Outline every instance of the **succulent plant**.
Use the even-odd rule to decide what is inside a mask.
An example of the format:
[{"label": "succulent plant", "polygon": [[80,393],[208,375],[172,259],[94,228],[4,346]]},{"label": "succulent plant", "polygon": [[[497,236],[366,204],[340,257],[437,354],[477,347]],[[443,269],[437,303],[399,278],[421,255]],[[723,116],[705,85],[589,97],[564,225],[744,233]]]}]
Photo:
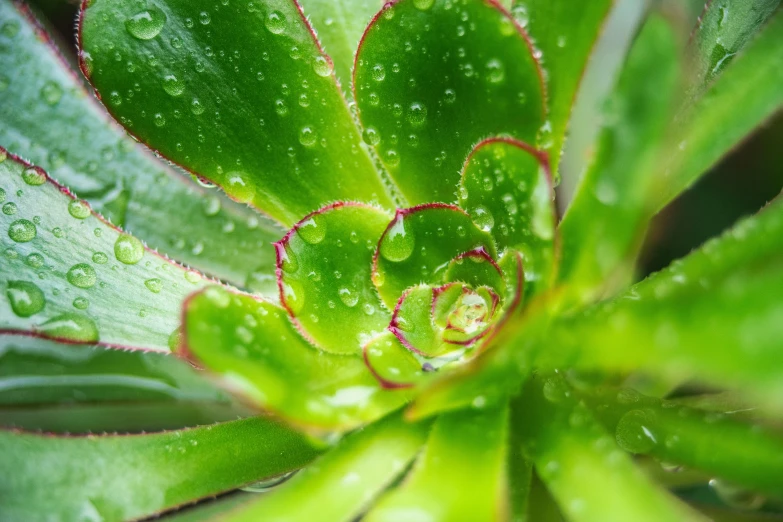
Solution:
[{"label": "succulent plant", "polygon": [[[368,0],[83,0],[77,23],[79,77],[25,2],[0,0],[0,228],[2,235],[0,322],[0,520],[129,520],[165,514],[175,520],[478,521],[640,521],[755,520],[749,509],[779,510],[783,499],[783,343],[783,202],[778,200],[659,273],[635,283],[635,268],[642,238],[652,218],[783,105],[783,19],[778,0],[630,3],[637,19],[620,19],[630,40],[595,145],[571,201],[562,190],[560,219],[554,194],[567,135],[576,94],[601,30],[619,9],[612,1],[399,0],[384,5]],[[671,492],[677,485],[709,482],[723,503]]]}]

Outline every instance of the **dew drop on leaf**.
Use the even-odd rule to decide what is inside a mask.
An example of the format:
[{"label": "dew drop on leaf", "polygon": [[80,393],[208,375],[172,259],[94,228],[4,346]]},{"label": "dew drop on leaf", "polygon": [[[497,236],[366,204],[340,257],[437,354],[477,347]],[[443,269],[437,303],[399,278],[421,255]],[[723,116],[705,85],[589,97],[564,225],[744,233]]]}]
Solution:
[{"label": "dew drop on leaf", "polygon": [[243,175],[237,172],[227,174],[227,183],[225,188],[227,193],[235,200],[241,203],[249,203],[253,198],[255,194],[255,190],[254,188]]},{"label": "dew drop on leaf", "polygon": [[160,10],[154,7],[140,12],[129,18],[125,22],[125,26],[128,32],[134,37],[141,40],[149,40],[157,36],[161,31],[166,21],[166,15]]},{"label": "dew drop on leaf", "polygon": [[163,80],[163,88],[165,92],[171,96],[179,96],[184,93],[185,87],[184,82],[180,81],[175,75],[166,75]]},{"label": "dew drop on leaf", "polygon": [[412,232],[405,229],[403,215],[398,215],[392,225],[387,232],[380,245],[380,252],[383,257],[389,261],[394,262],[402,262],[409,258],[413,252],[415,244],[415,238]]},{"label": "dew drop on leaf", "polygon": [[88,308],[90,303],[88,299],[83,297],[77,297],[73,300],[72,304],[74,307],[80,310],[84,310]]},{"label": "dew drop on leaf", "polygon": [[318,56],[314,59],[313,66],[314,70],[317,75],[323,77],[327,77],[332,73],[333,69],[333,65],[329,60],[322,56]]},{"label": "dew drop on leaf", "polygon": [[84,263],[80,263],[72,266],[68,271],[66,275],[68,282],[77,287],[82,288],[89,288],[95,285],[97,281],[97,275],[94,268],[88,264]]},{"label": "dew drop on leaf", "polygon": [[145,286],[152,292],[158,294],[162,289],[162,281],[158,278],[151,278],[144,282]]},{"label": "dew drop on leaf", "polygon": [[620,420],[616,428],[616,439],[619,446],[626,451],[633,453],[647,453],[652,450],[658,441],[655,435],[653,425],[655,414],[649,410],[637,410],[628,411]]},{"label": "dew drop on leaf", "polygon": [[25,169],[22,173],[22,178],[27,185],[34,186],[38,186],[43,184],[46,180],[46,176],[40,168],[36,167],[30,167]]},{"label": "dew drop on leaf", "polygon": [[119,236],[114,246],[114,252],[117,260],[125,264],[136,264],[141,260],[144,254],[144,248],[140,240],[130,235],[123,234]]},{"label": "dew drop on leaf", "polygon": [[407,119],[410,124],[414,126],[419,126],[423,125],[426,120],[427,116],[427,109],[423,104],[418,102],[413,102],[410,106],[407,113]]},{"label": "dew drop on leaf", "polygon": [[40,325],[37,330],[49,336],[80,342],[93,342],[97,341],[99,337],[97,327],[94,321],[88,317],[77,313],[64,313],[49,320]]},{"label": "dew drop on leaf", "polygon": [[12,202],[8,202],[3,205],[2,210],[3,214],[8,215],[13,215],[17,213],[18,209],[17,205],[16,204]]},{"label": "dew drop on leaf", "polygon": [[97,264],[106,264],[108,261],[108,257],[105,253],[101,252],[95,252],[92,257],[93,262]]},{"label": "dew drop on leaf", "polygon": [[84,219],[90,216],[90,208],[85,202],[76,200],[72,200],[68,206],[68,211],[71,216],[77,219]]},{"label": "dew drop on leaf", "polygon": [[32,253],[27,256],[26,261],[27,265],[33,268],[40,268],[44,263],[44,259],[42,255],[37,253]]},{"label": "dew drop on leaf", "polygon": [[20,219],[11,223],[8,230],[9,237],[14,241],[20,243],[28,242],[35,238],[37,234],[37,229],[33,222],[25,219]]},{"label": "dew drop on leaf", "polygon": [[267,17],[265,23],[268,30],[272,33],[277,35],[281,34],[285,31],[286,25],[286,21],[285,17],[281,12],[277,11],[272,11]]},{"label": "dew drop on leaf", "polygon": [[40,93],[41,97],[45,103],[51,106],[55,105],[59,102],[62,97],[63,91],[61,87],[56,83],[52,81],[47,81],[42,87]]},{"label": "dew drop on leaf", "polygon": [[297,234],[305,241],[310,244],[318,244],[323,240],[326,234],[326,226],[322,219],[318,216],[314,216],[297,226]]},{"label": "dew drop on leaf", "polygon": [[339,288],[338,293],[339,297],[345,306],[352,308],[358,304],[359,298],[358,292],[355,291],[348,288]]},{"label": "dew drop on leaf", "polygon": [[36,314],[43,310],[46,303],[45,297],[43,292],[38,286],[31,282],[25,281],[9,281],[6,293],[12,310],[17,316],[25,318]]}]

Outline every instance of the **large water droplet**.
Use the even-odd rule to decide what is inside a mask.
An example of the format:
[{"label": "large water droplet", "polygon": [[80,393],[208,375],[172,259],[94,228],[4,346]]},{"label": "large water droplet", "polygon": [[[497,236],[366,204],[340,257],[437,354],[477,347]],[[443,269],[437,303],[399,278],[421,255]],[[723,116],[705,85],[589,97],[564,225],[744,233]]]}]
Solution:
[{"label": "large water droplet", "polygon": [[487,64],[487,78],[490,83],[501,83],[505,78],[505,72],[504,67],[501,61],[497,59],[491,59]]},{"label": "large water droplet", "polygon": [[304,126],[300,131],[299,136],[299,140],[302,145],[306,147],[311,147],[315,144],[317,140],[317,136],[314,130],[309,126]]},{"label": "large water droplet", "polygon": [[380,245],[380,252],[383,257],[389,261],[394,262],[400,262],[404,261],[410,257],[414,249],[415,243],[415,237],[411,231],[405,229],[404,216],[398,215],[392,225],[387,232]]},{"label": "large water droplet", "polygon": [[163,286],[162,281],[158,278],[152,278],[145,281],[145,286],[152,292],[157,294],[161,292]]},{"label": "large water droplet", "polygon": [[297,232],[301,238],[310,244],[318,244],[323,240],[326,234],[326,226],[321,217],[316,215],[298,225]]},{"label": "large water droplet", "polygon": [[80,342],[97,342],[99,337],[97,327],[94,321],[90,318],[77,313],[64,313],[53,318],[45,322],[36,329],[49,336]]},{"label": "large water droplet", "polygon": [[426,120],[427,116],[427,109],[423,104],[418,102],[413,102],[410,106],[407,113],[407,119],[411,125],[415,126],[419,126],[423,125]]},{"label": "large water droplet", "polygon": [[384,80],[386,76],[386,72],[384,66],[379,63],[374,65],[372,69],[372,76],[375,81],[380,82]]},{"label": "large water droplet", "polygon": [[88,264],[84,263],[80,263],[72,266],[68,271],[66,275],[67,280],[73,285],[80,288],[89,288],[95,285],[97,281],[97,275],[94,268]]},{"label": "large water droplet", "polygon": [[313,67],[315,72],[318,76],[325,77],[329,76],[333,70],[333,66],[331,62],[326,58],[322,56],[317,56],[313,62]]},{"label": "large water droplet", "polygon": [[144,254],[144,248],[140,240],[130,235],[123,234],[119,236],[114,245],[114,252],[117,260],[125,264],[136,264],[141,260]]},{"label": "large water droplet", "polygon": [[8,215],[14,215],[18,212],[18,208],[16,204],[12,202],[8,202],[3,205],[2,210],[3,214]]},{"label": "large water droplet", "polygon": [[163,84],[164,91],[168,94],[172,96],[179,96],[184,93],[185,87],[184,83],[180,80],[174,75],[168,75],[164,77]]},{"label": "large water droplet", "polygon": [[52,81],[47,81],[42,87],[40,93],[41,97],[45,103],[51,106],[55,105],[59,102],[62,97],[63,91],[61,87],[56,83]]},{"label": "large water droplet", "polygon": [[26,281],[9,281],[6,293],[13,312],[18,316],[26,318],[38,313],[43,310],[46,302],[43,291],[33,283]]},{"label": "large water droplet", "polygon": [[161,31],[166,21],[166,15],[160,10],[154,7],[140,12],[129,18],[125,22],[125,26],[128,32],[134,37],[141,40],[149,40],[157,36]]},{"label": "large water droplet", "polygon": [[44,263],[44,257],[40,254],[36,253],[32,253],[27,256],[26,261],[27,265],[33,268],[40,268]]},{"label": "large water droplet", "polygon": [[650,452],[658,442],[652,426],[655,419],[655,413],[651,410],[637,410],[628,411],[619,421],[616,430],[616,439],[619,446],[626,451],[633,453],[640,453],[642,454]]},{"label": "large water droplet", "polygon": [[255,189],[241,173],[234,172],[227,175],[226,192],[235,200],[241,203],[247,203],[251,202],[255,194]]},{"label": "large water droplet", "polygon": [[92,257],[93,262],[97,264],[106,264],[108,261],[108,257],[105,253],[101,252],[95,252]]},{"label": "large water droplet", "polygon": [[281,34],[285,31],[286,25],[286,21],[285,17],[281,12],[277,11],[272,11],[267,17],[265,23],[266,26],[269,31],[274,34]]},{"label": "large water droplet", "polygon": [[14,241],[19,243],[28,242],[35,238],[37,234],[37,229],[33,222],[25,219],[20,219],[11,223],[8,230],[9,237]]},{"label": "large water droplet", "polygon": [[480,205],[475,208],[471,213],[474,222],[484,231],[489,231],[493,228],[495,223],[493,215],[490,212],[486,207]]},{"label": "large water droplet", "polygon": [[69,214],[73,217],[77,219],[85,219],[90,216],[90,208],[85,202],[77,200],[73,200],[69,203],[68,208]]},{"label": "large water droplet", "polygon": [[43,170],[37,167],[30,167],[25,169],[22,173],[22,177],[25,183],[32,186],[38,186],[43,184],[46,180],[46,176]]},{"label": "large water droplet", "polygon": [[347,288],[340,288],[338,291],[339,298],[347,307],[351,308],[355,307],[358,303],[359,299],[359,294],[354,290]]}]

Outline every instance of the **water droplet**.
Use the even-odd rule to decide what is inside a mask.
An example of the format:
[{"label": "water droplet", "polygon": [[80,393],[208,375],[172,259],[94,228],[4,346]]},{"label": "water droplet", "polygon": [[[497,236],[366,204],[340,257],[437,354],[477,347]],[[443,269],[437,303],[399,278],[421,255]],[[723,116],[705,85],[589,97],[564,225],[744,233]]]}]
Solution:
[{"label": "water droplet", "polygon": [[655,413],[651,410],[637,410],[628,411],[619,421],[616,430],[616,439],[619,446],[626,451],[633,453],[640,453],[642,454],[650,452],[658,442],[652,427],[655,417]]},{"label": "water droplet", "polygon": [[205,11],[204,11],[200,13],[199,18],[199,22],[203,25],[208,25],[211,21],[211,19],[209,13]]},{"label": "water droplet", "polygon": [[88,299],[83,297],[77,297],[73,300],[72,304],[74,307],[80,310],[84,310],[88,308],[90,303]]},{"label": "water droplet", "polygon": [[543,394],[545,399],[553,403],[557,403],[566,399],[570,394],[568,387],[562,379],[557,377],[551,377],[546,379],[543,386]]},{"label": "water droplet", "polygon": [[[7,194],[6,196],[6,192],[4,189],[0,188],[0,202],[4,202],[6,200]],[[1,153],[5,151],[0,150],[0,154]],[[3,162],[1,161],[0,161],[1,164]]]},{"label": "water droplet", "polygon": [[503,64],[497,59],[491,59],[487,64],[487,78],[490,83],[501,83],[505,78],[505,72]]},{"label": "water droplet", "polygon": [[285,31],[286,25],[286,21],[285,17],[281,12],[277,11],[272,11],[267,17],[265,23],[266,26],[269,31],[274,34],[281,34]]},{"label": "water droplet", "polygon": [[18,316],[26,318],[36,314],[43,310],[46,303],[45,297],[43,292],[38,286],[31,282],[25,281],[9,281],[6,293],[13,312]]},{"label": "water droplet", "polygon": [[85,219],[90,216],[91,212],[89,206],[85,202],[77,200],[73,200],[69,203],[68,208],[69,214],[73,217],[77,219]]},{"label": "water droplet", "polygon": [[451,104],[455,102],[456,98],[456,94],[454,90],[452,89],[446,89],[444,93],[444,100],[447,104]]},{"label": "water droplet", "polygon": [[77,287],[82,288],[91,288],[97,281],[97,275],[94,268],[88,264],[84,263],[80,263],[72,266],[68,271],[66,275],[68,282]]},{"label": "water droplet", "polygon": [[106,264],[108,261],[108,257],[105,253],[101,252],[95,252],[92,257],[93,262],[97,264]]},{"label": "water droplet", "polygon": [[27,265],[33,268],[40,268],[44,263],[44,259],[42,255],[37,253],[32,253],[27,256],[26,261]]},{"label": "water droplet", "polygon": [[16,37],[20,30],[20,23],[16,20],[10,20],[2,25],[2,27],[0,30],[4,36],[10,39]]},{"label": "water droplet", "polygon": [[426,10],[430,9],[433,5],[434,4],[434,0],[414,0],[414,5],[417,9],[422,10]]},{"label": "water droplet", "polygon": [[221,202],[217,197],[211,196],[203,200],[203,210],[205,215],[209,217],[215,216],[220,212],[221,208]]},{"label": "water droplet", "polygon": [[407,119],[410,124],[414,126],[419,126],[423,125],[426,120],[427,116],[427,111],[426,107],[422,104],[418,102],[413,102],[410,106],[407,113]]},{"label": "water droplet", "polygon": [[362,136],[364,141],[368,144],[372,146],[377,145],[380,141],[380,135],[376,129],[372,127],[367,127],[364,131]]},{"label": "water droplet", "polygon": [[8,215],[13,215],[17,213],[18,212],[18,208],[16,204],[12,202],[8,202],[3,205],[2,210],[3,214]]},{"label": "water droplet", "polygon": [[52,234],[57,238],[63,238],[65,234],[63,230],[59,227],[54,227],[56,228],[52,229]]},{"label": "water droplet", "polygon": [[22,173],[22,178],[26,184],[33,186],[39,186],[46,182],[46,176],[43,170],[37,167],[30,167],[25,169]]},{"label": "water droplet", "polygon": [[161,31],[166,21],[166,15],[160,10],[154,7],[140,12],[129,18],[125,22],[125,26],[128,32],[134,37],[141,40],[149,40],[157,36]]},{"label": "water droplet", "polygon": [[53,318],[45,322],[36,329],[41,332],[50,336],[80,342],[96,342],[99,337],[97,327],[92,319],[77,313],[64,313]]},{"label": "water droplet", "polygon": [[196,98],[194,98],[191,103],[191,110],[194,115],[200,115],[204,113],[205,109],[205,108],[201,102]]},{"label": "water droplet", "polygon": [[247,203],[251,202],[255,194],[255,188],[247,181],[243,175],[237,172],[232,172],[227,175],[227,183],[225,188],[227,193],[235,200],[241,203]]},{"label": "water droplet", "polygon": [[358,304],[359,298],[358,292],[355,291],[348,288],[340,288],[338,291],[339,298],[347,307],[352,308]]},{"label": "water droplet", "polygon": [[48,81],[44,83],[41,89],[40,94],[45,103],[51,106],[55,105],[61,100],[63,92],[62,88],[56,83],[52,81]]},{"label": "water droplet", "polygon": [[152,292],[157,294],[161,292],[163,286],[162,281],[158,278],[152,278],[145,281],[145,286]]},{"label": "water droplet", "polygon": [[123,100],[121,95],[116,91],[112,91],[109,95],[109,101],[111,105],[115,106],[119,106],[122,104]]},{"label": "water droplet", "polygon": [[141,260],[144,254],[144,248],[140,240],[130,235],[123,234],[119,236],[114,245],[114,252],[117,260],[125,264],[136,264]]},{"label": "water droplet", "polygon": [[316,143],[317,139],[316,134],[311,127],[305,125],[300,131],[299,136],[299,140],[302,145],[306,147],[311,147]]},{"label": "water droplet", "polygon": [[325,77],[329,76],[333,70],[333,66],[330,60],[322,56],[318,56],[314,59],[313,66],[314,70],[318,76]]},{"label": "water droplet", "polygon": [[386,76],[386,72],[384,66],[380,63],[373,66],[372,71],[372,76],[375,81],[380,82],[384,80]]},{"label": "water droplet", "polygon": [[316,215],[298,225],[297,232],[300,237],[309,244],[318,244],[323,240],[326,234],[326,226],[320,216]]},{"label": "water droplet", "polygon": [[8,230],[9,237],[14,241],[19,243],[28,242],[35,238],[37,234],[37,229],[33,222],[25,219],[20,219],[11,223]]},{"label": "water droplet", "polygon": [[415,244],[415,238],[412,232],[405,229],[403,215],[398,215],[392,225],[386,233],[380,245],[380,252],[383,257],[389,261],[394,262],[402,262],[409,258],[413,252]]},{"label": "water droplet", "polygon": [[487,232],[492,230],[495,224],[493,216],[487,208],[483,206],[477,206],[471,213],[473,220],[482,230]]},{"label": "water droplet", "polygon": [[153,118],[153,121],[156,127],[161,127],[165,126],[166,122],[166,120],[164,116],[160,113],[156,113]]},{"label": "water droplet", "polygon": [[185,89],[185,84],[174,75],[168,75],[164,77],[163,84],[164,91],[168,94],[172,96],[178,96],[182,95]]},{"label": "water droplet", "polygon": [[287,280],[282,283],[282,291],[285,304],[293,314],[298,314],[303,308],[305,300],[305,296],[303,288],[297,281]]}]

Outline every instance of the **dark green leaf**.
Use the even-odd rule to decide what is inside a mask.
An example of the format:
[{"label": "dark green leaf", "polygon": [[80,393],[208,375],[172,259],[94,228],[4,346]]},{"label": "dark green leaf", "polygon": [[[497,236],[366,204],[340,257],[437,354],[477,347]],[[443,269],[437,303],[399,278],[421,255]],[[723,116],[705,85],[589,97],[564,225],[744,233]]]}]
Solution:
[{"label": "dark green leaf", "polygon": [[91,343],[99,341],[105,345],[167,352],[176,343],[181,303],[188,294],[203,285],[201,275],[183,268],[147,248],[136,238],[122,232],[94,214],[86,203],[76,199],[39,169],[10,156],[0,147],[0,189],[4,202],[0,222],[4,252],[0,262],[3,296],[0,302],[0,328],[18,331],[33,331],[38,335],[70,342]]},{"label": "dark green leaf", "polygon": [[675,34],[668,21],[654,13],[648,19],[632,48],[612,99],[607,123],[602,132],[596,159],[580,185],[560,227],[563,243],[560,280],[574,285],[582,297],[625,284],[631,275],[632,261],[642,233],[650,216],[650,192],[659,179],[659,147],[664,139],[680,86],[680,54]]},{"label": "dark green leaf", "polygon": [[157,250],[219,278],[241,285],[248,284],[259,290],[273,288],[273,270],[274,251],[268,244],[282,237],[283,231],[245,206],[234,203],[216,190],[205,190],[155,159],[110,122],[103,108],[88,94],[74,72],[69,69],[30,14],[26,5],[1,0],[0,19],[8,30],[0,33],[0,104],[3,108],[0,118],[0,145],[38,164],[113,223],[128,230]]},{"label": "dark green leaf", "polygon": [[378,241],[392,217],[388,212],[366,205],[338,203],[324,208],[304,218],[276,245],[281,289],[281,301],[309,339],[317,346],[331,353],[346,354],[358,354],[365,343],[389,324],[390,316],[371,283],[372,260]]},{"label": "dark green leaf", "polygon": [[348,436],[333,450],[299,473],[277,491],[245,508],[238,510],[225,518],[225,522],[286,521],[310,521],[349,522],[357,519],[373,500],[401,474],[415,457],[426,440],[429,423],[407,424],[395,415]]},{"label": "dark green leaf", "polygon": [[190,353],[213,372],[223,377],[227,385],[246,395],[257,405],[275,412],[297,424],[321,429],[346,430],[374,420],[403,404],[408,397],[404,392],[383,390],[360,356],[331,354],[314,349],[302,339],[282,308],[246,295],[232,294],[219,287],[211,287],[189,299],[185,318],[186,346]]},{"label": "dark green leaf", "polygon": [[336,83],[331,62],[324,55],[296,4],[288,0],[266,0],[258,3],[234,2],[224,5],[208,0],[168,0],[147,6],[114,0],[90,3],[83,11],[81,21],[82,67],[109,109],[133,134],[171,160],[223,187],[234,200],[254,205],[289,226],[308,213],[334,200],[352,199],[392,206],[386,189],[365,150],[346,103]]},{"label": "dark green leaf", "polygon": [[576,402],[569,387],[559,375],[544,378],[538,377],[530,380],[520,398],[524,419],[519,427],[526,442],[525,451],[534,463],[538,473],[568,519],[574,522],[612,522],[643,521],[658,522],[667,521],[678,522],[707,520],[677,501],[662,489],[657,488],[633,463],[629,456],[620,450],[609,435],[599,426],[585,406]]},{"label": "dark green leaf", "polygon": [[444,414],[435,421],[425,448],[405,482],[385,494],[364,517],[367,522],[396,522],[415,518],[434,522],[462,520],[480,521],[501,520],[507,511],[506,466],[508,427],[508,408],[504,406],[478,411],[466,410]]},{"label": "dark green leaf", "polygon": [[538,130],[543,125],[546,112],[542,73],[522,30],[493,2],[438,0],[400,0],[386,5],[367,30],[357,53],[354,88],[366,141],[375,147],[387,169],[411,204],[454,201],[462,165],[474,144],[487,136],[508,134],[534,144]]},{"label": "dark green leaf", "polygon": [[542,66],[547,71],[548,99],[550,110],[551,140],[547,148],[552,151],[551,155],[553,171],[557,174],[560,155],[576,94],[593,47],[600,34],[604,22],[615,0],[595,0],[575,2],[544,0],[516,0],[512,13],[518,23],[528,31],[541,55]]},{"label": "dark green leaf", "polygon": [[273,420],[258,417],[221,424],[155,434],[64,437],[16,432],[0,431],[0,468],[11,471],[0,476],[0,517],[4,520],[74,520],[93,519],[119,521],[143,517],[272,476],[292,471],[311,461],[317,452],[303,436]]}]

